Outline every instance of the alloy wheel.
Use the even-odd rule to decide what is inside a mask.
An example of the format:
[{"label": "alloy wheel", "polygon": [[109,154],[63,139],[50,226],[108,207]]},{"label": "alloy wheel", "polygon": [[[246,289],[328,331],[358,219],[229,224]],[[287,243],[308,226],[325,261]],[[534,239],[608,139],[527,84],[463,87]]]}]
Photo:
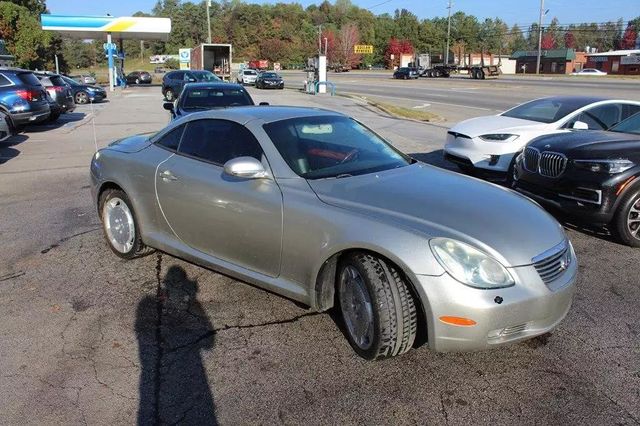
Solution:
[{"label": "alloy wheel", "polygon": [[347,265],[341,272],[339,284],[340,302],[342,313],[347,330],[352,339],[359,348],[363,350],[369,349],[373,342],[374,327],[373,324],[374,320],[372,303],[363,278],[358,270],[353,265]]},{"label": "alloy wheel", "polygon": [[132,250],[135,240],[135,225],[132,212],[126,203],[117,196],[108,200],[103,207],[103,214],[105,231],[108,239],[113,248],[119,252],[125,254]]},{"label": "alloy wheel", "polygon": [[629,211],[627,219],[627,226],[629,231],[634,238],[640,239],[640,197],[638,197],[632,205]]},{"label": "alloy wheel", "polygon": [[80,92],[78,92],[75,97],[76,103],[81,104],[86,104],[88,101],[88,94],[82,91]]}]

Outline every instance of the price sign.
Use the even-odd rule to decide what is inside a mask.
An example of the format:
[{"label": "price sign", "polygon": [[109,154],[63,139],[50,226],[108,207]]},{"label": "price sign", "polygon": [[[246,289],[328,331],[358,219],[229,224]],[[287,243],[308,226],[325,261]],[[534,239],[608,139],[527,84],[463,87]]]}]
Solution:
[{"label": "price sign", "polygon": [[354,48],[354,53],[357,54],[372,54],[373,52],[373,46],[371,45],[355,45]]}]

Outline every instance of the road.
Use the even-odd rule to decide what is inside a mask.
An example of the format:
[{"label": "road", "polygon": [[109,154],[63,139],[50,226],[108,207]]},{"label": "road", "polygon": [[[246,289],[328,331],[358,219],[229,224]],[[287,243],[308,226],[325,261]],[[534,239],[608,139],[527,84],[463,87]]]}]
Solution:
[{"label": "road", "polygon": [[[584,95],[614,98],[640,100],[640,79],[622,80],[589,78],[553,77],[534,78],[505,76],[495,80],[474,80],[461,76],[444,79],[393,80],[390,73],[352,71],[347,73],[329,73],[327,78],[335,84],[338,93],[349,93],[369,97],[411,108],[419,108],[442,116],[446,122],[453,123],[468,117],[493,114],[503,111],[525,101],[545,96],[564,95]],[[301,72],[287,71],[283,73],[287,87],[300,88],[307,74]]]},{"label": "road", "polygon": [[[571,312],[550,338],[538,339],[502,349],[467,354],[437,354],[423,346],[395,359],[371,363],[355,356],[331,314],[317,314],[278,296],[159,252],[126,263],[108,250],[88,188],[88,164],[95,150],[122,136],[161,129],[168,121],[157,88],[130,88],[95,107],[83,106],[56,126],[35,127],[0,146],[0,321],[0,423],[10,425],[35,424],[282,424],[640,424],[640,323],[639,252],[611,241],[601,230],[585,230],[566,224],[581,267],[577,294]],[[257,91],[250,89],[256,101],[324,107],[349,113],[389,138],[400,149],[440,166],[444,128],[391,118],[345,97],[314,97],[290,91]]]}]

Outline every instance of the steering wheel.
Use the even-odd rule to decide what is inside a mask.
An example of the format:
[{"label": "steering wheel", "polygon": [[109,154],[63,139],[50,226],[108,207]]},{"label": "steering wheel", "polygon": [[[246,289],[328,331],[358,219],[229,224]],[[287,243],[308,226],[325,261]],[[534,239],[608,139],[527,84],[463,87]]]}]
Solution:
[{"label": "steering wheel", "polygon": [[340,162],[339,164],[343,164],[356,159],[359,157],[359,151],[358,149],[354,149],[347,153],[347,154]]}]

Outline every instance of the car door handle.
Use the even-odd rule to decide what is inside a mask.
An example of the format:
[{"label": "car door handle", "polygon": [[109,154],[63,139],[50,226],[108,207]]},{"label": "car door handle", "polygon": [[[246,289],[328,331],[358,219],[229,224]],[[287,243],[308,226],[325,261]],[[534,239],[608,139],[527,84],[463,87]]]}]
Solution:
[{"label": "car door handle", "polygon": [[160,173],[160,177],[165,181],[174,181],[178,180],[178,177],[177,177],[170,172],[172,171],[166,170]]}]

